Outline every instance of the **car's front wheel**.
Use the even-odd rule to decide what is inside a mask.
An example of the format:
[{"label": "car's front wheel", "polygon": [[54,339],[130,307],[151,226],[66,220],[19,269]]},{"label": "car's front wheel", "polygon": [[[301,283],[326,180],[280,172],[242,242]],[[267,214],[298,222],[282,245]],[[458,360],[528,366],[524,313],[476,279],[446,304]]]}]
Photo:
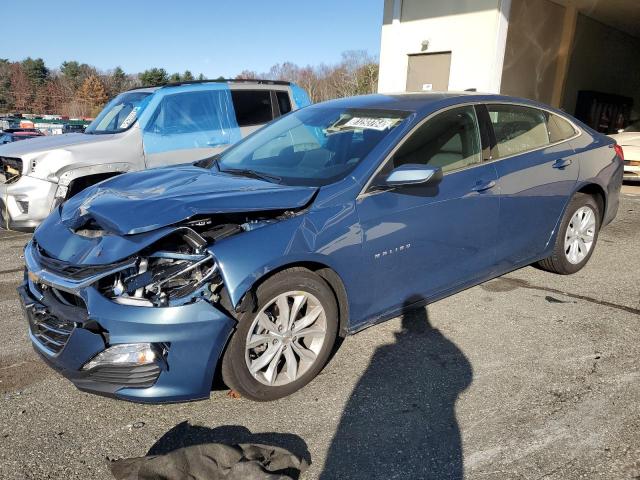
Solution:
[{"label": "car's front wheel", "polygon": [[572,274],[584,267],[593,253],[599,233],[601,216],[599,204],[593,196],[581,193],[576,193],[569,204],[559,228],[552,255],[537,263],[542,269],[561,274]]},{"label": "car's front wheel", "polygon": [[258,401],[267,401],[286,396],[303,387],[318,374],[328,359],[336,338],[338,323],[338,310],[333,292],[323,279],[307,269],[291,268],[278,273],[261,284],[256,290],[257,304],[256,311],[243,313],[223,357],[221,370],[224,382],[243,396]]}]

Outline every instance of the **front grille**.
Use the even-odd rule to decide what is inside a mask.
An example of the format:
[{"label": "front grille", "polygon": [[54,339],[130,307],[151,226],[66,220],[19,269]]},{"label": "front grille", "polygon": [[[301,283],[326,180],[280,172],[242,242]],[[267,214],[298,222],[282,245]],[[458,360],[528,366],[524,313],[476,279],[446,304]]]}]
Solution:
[{"label": "front grille", "polygon": [[34,240],[34,256],[36,261],[46,270],[69,279],[80,280],[117,268],[121,265],[126,265],[130,263],[130,258],[117,263],[102,265],[76,265],[50,257]]},{"label": "front grille", "polygon": [[7,183],[7,184],[16,182],[22,175],[23,164],[22,159],[18,158],[6,157],[0,157],[0,182],[3,183]]},{"label": "front grille", "polygon": [[83,300],[78,296],[57,290],[51,287],[33,284],[33,288],[43,297],[43,303],[37,302],[25,310],[27,316],[31,333],[38,343],[53,353],[58,353],[64,348],[75,327],[75,322],[84,323],[88,320],[88,313]]},{"label": "front grille", "polygon": [[630,160],[626,160],[625,159],[624,164],[630,166],[640,167],[640,161]]},{"label": "front grille", "polygon": [[46,348],[55,353],[60,352],[65,345],[74,329],[74,322],[63,320],[53,315],[47,309],[35,307],[31,313],[29,318],[31,331],[34,337]]}]

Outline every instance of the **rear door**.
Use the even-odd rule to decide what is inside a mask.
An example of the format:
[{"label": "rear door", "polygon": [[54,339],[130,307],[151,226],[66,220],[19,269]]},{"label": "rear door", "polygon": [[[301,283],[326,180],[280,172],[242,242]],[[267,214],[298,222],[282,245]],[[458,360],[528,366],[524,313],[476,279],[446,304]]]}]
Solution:
[{"label": "rear door", "polygon": [[488,104],[487,108],[489,121],[494,135],[494,146],[492,157],[498,176],[497,185],[500,196],[500,218],[497,242],[497,259],[501,269],[535,259],[546,249],[576,183],[579,171],[579,162],[568,140],[577,134],[575,128],[561,116],[533,107],[511,104]]}]

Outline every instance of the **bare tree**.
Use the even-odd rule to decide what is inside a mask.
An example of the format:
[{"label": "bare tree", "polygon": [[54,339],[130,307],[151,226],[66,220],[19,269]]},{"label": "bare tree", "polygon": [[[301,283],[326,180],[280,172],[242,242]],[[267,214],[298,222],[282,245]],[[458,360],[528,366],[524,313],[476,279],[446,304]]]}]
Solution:
[{"label": "bare tree", "polygon": [[339,63],[332,65],[321,64],[316,66],[309,66],[301,67],[291,62],[286,62],[273,65],[268,72],[260,74],[254,71],[244,70],[235,78],[258,78],[290,81],[295,83],[307,91],[312,101],[317,102],[341,97],[373,93],[377,90],[378,68],[377,60],[365,51],[359,50],[345,51]]}]

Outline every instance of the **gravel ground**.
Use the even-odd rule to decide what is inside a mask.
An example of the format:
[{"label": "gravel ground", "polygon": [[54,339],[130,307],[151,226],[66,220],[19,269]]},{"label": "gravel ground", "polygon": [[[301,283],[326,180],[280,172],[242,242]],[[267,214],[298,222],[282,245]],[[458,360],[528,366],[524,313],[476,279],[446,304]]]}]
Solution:
[{"label": "gravel ground", "polygon": [[304,479],[440,478],[517,479],[640,478],[640,188],[626,186],[617,220],[601,232],[599,243],[589,265],[575,276],[557,276],[527,267],[428,306],[424,309],[348,337],[322,374],[299,393],[272,403],[257,403],[229,397],[224,389],[213,392],[210,400],[185,404],[154,406],[132,404],[82,393],[39,361],[31,349],[14,290],[21,277],[21,249],[28,236],[11,232],[0,233],[0,479],[109,479],[108,459],[166,452],[178,446],[210,441],[267,443],[284,446],[312,460]]}]

